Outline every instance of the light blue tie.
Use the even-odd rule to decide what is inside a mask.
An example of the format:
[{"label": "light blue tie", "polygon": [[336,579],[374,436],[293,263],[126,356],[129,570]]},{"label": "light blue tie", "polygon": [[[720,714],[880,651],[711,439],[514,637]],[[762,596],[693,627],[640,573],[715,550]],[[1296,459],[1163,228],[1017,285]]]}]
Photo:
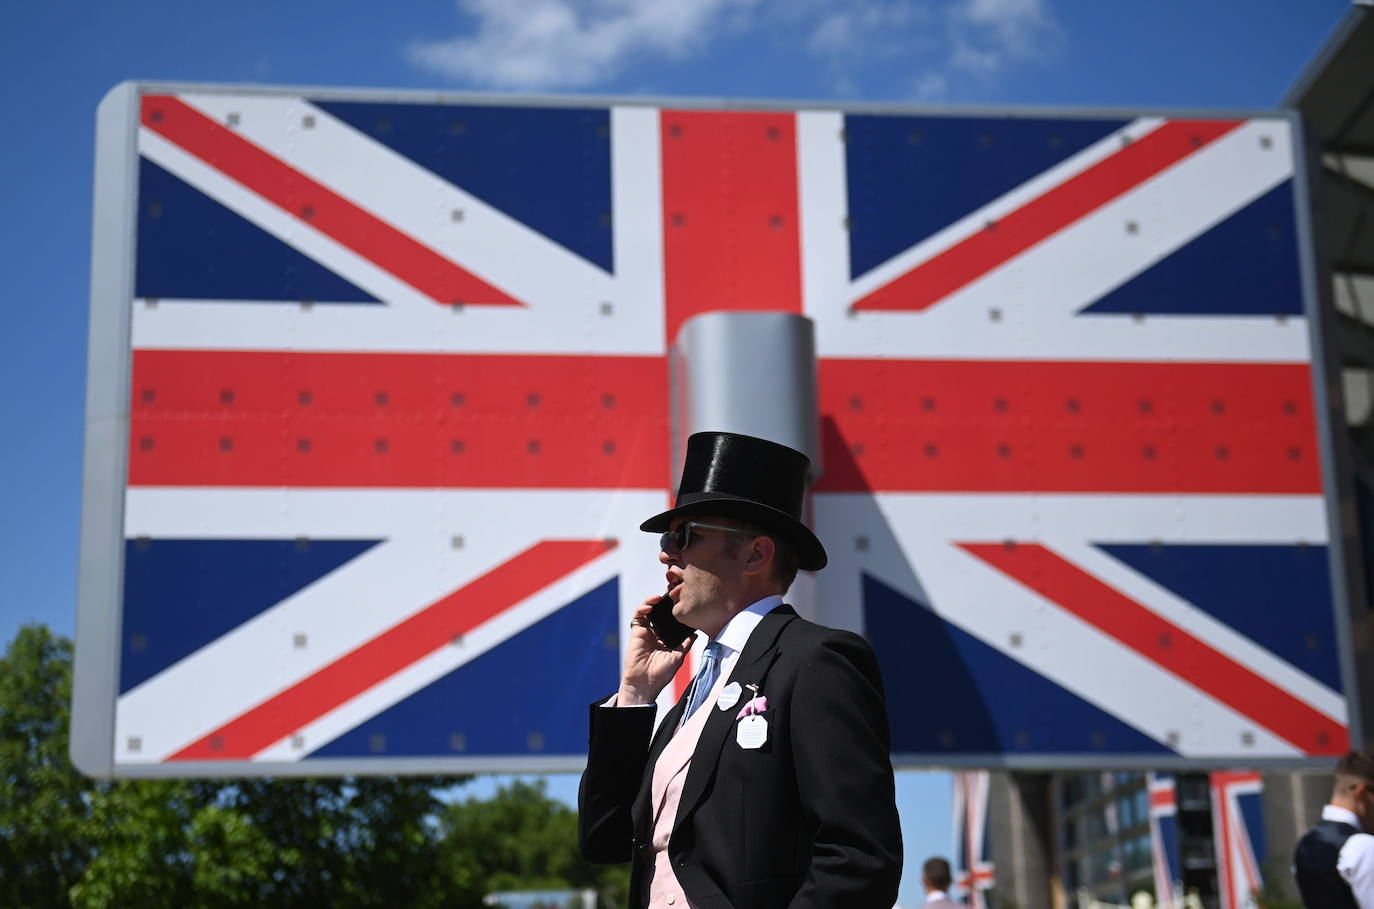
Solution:
[{"label": "light blue tie", "polygon": [[692,684],[686,708],[683,713],[679,725],[683,725],[702,704],[713,687],[719,673],[722,645],[716,642],[711,642],[705,647],[699,670]]}]

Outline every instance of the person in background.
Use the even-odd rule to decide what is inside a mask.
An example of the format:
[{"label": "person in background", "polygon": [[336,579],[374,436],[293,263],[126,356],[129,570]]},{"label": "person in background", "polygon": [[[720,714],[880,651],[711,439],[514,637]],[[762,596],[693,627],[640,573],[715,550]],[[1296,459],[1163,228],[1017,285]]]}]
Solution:
[{"label": "person in background", "polygon": [[947,896],[952,880],[949,862],[941,857],[931,857],[924,862],[922,869],[922,883],[926,896],[925,906],[929,909],[957,909],[956,904]]},{"label": "person in background", "polygon": [[1374,837],[1365,831],[1374,830],[1374,751],[1352,751],[1337,763],[1331,801],[1322,809],[1321,820],[1299,840],[1295,851],[1293,869],[1304,905],[1310,909],[1374,909]]}]

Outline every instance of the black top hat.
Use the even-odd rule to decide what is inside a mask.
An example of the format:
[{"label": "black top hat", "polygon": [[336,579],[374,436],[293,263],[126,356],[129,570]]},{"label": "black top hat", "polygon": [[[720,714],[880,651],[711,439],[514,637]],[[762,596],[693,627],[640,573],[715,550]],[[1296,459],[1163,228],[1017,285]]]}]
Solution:
[{"label": "black top hat", "polygon": [[689,436],[685,461],[675,507],[641,523],[641,531],[666,532],[675,518],[708,515],[740,519],[782,536],[796,548],[800,569],[817,572],[829,561],[821,543],[800,520],[810,461],[804,454],[786,446],[755,437],[725,432],[700,432]]}]

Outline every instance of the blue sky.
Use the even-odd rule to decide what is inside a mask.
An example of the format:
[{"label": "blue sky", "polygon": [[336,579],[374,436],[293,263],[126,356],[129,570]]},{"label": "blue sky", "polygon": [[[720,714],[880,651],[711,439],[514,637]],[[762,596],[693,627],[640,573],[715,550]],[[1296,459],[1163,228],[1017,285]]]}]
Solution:
[{"label": "blue sky", "polygon": [[[0,39],[0,82],[7,129],[0,153],[3,162],[4,266],[10,327],[0,338],[0,399],[7,435],[0,456],[5,518],[0,524],[0,642],[8,642],[22,622],[38,621],[71,635],[74,622],[80,492],[94,111],[103,93],[122,80],[133,79],[482,91],[892,102],[952,105],[1264,109],[1274,106],[1350,5],[1344,0],[1230,0],[1127,3],[1080,0],[615,0],[482,0],[385,4],[343,0],[253,0],[217,5],[151,0],[104,4],[48,0],[8,6]],[[943,774],[903,774],[900,782],[911,864],[948,844],[948,780]],[[556,777],[552,791],[568,798],[573,781]],[[908,879],[902,901],[917,903],[914,884]]]}]

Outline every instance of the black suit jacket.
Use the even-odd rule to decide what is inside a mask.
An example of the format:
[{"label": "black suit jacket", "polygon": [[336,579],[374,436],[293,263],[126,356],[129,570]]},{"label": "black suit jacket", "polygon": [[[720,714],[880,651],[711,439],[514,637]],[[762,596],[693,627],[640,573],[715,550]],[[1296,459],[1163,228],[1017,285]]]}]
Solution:
[{"label": "black suit jacket", "polygon": [[[889,731],[879,672],[872,650],[860,636],[807,622],[785,604],[766,615],[754,629],[729,680],[756,686],[767,699],[768,740],[760,749],[743,749],[735,740],[736,713],[752,693],[746,689],[737,706],[723,712],[709,702],[700,709],[711,710],[687,773],[667,852],[688,898],[704,909],[770,909],[789,906],[891,909],[897,898],[902,851],[889,750]],[[651,830],[650,787],[654,763],[668,741],[685,704],[679,700],[654,735],[655,708],[607,708],[591,705],[589,755],[579,794],[579,831],[582,854],[592,862],[617,863],[647,856]],[[643,906],[646,862],[634,861],[629,906]]]}]

